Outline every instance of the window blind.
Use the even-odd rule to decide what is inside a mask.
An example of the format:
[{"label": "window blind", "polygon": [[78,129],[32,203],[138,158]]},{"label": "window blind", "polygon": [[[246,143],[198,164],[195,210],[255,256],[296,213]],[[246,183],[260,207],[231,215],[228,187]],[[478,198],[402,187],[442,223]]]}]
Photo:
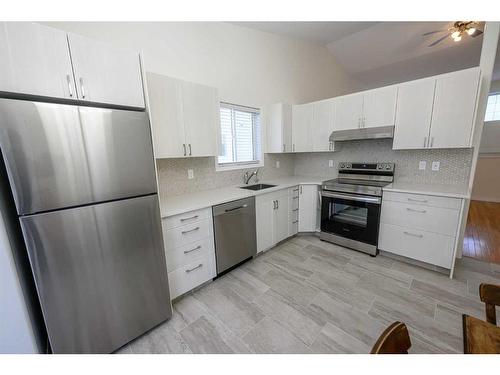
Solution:
[{"label": "window blind", "polygon": [[260,113],[258,109],[241,106],[225,103],[221,103],[220,108],[220,128],[221,146],[220,155],[218,158],[218,164],[233,164],[258,162],[260,160],[261,150]]}]

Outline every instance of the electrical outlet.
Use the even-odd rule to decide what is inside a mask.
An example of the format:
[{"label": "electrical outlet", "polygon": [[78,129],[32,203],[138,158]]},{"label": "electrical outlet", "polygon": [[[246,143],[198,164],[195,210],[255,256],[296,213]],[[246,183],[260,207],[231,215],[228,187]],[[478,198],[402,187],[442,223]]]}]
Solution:
[{"label": "electrical outlet", "polygon": [[329,167],[333,167],[334,165],[334,164],[333,160],[329,160]]},{"label": "electrical outlet", "polygon": [[280,168],[280,161],[276,161],[276,168]]},{"label": "electrical outlet", "polygon": [[193,169],[188,169],[188,179],[193,179],[194,177],[194,173]]},{"label": "electrical outlet", "polygon": [[426,168],[426,161],[420,161],[419,164],[419,170],[425,170]]},{"label": "electrical outlet", "polygon": [[432,162],[432,170],[435,171],[439,171],[440,167],[440,163],[439,161],[436,161]]}]

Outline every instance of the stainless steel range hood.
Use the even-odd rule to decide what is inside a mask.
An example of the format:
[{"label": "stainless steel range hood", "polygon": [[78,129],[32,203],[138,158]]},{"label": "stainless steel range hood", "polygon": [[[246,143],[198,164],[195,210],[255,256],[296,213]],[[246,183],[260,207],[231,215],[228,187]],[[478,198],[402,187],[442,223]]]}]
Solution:
[{"label": "stainless steel range hood", "polygon": [[394,132],[394,126],[385,126],[383,127],[365,128],[334,131],[331,134],[329,138],[330,141],[340,141],[353,140],[372,139],[393,138]]}]

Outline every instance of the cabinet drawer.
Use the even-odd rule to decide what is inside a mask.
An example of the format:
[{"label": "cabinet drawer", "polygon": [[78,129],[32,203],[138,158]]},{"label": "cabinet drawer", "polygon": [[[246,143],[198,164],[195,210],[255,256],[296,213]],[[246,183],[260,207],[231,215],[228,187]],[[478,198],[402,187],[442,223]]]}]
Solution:
[{"label": "cabinet drawer", "polygon": [[381,218],[381,223],[403,226],[416,229],[433,232],[450,236],[455,236],[457,230],[459,219],[459,210],[428,206],[419,205],[406,203],[390,201],[384,199],[382,203]]},{"label": "cabinet drawer", "polygon": [[206,209],[197,210],[169,217],[163,219],[163,225],[165,229],[169,229],[193,223],[202,220],[209,218],[211,215],[211,208],[204,208]]},{"label": "cabinet drawer", "polygon": [[184,266],[192,262],[196,259],[210,254],[214,254],[214,242],[213,237],[207,237],[207,238],[173,249],[166,251],[166,255],[167,267],[169,272],[173,271],[182,266]]},{"label": "cabinet drawer", "polygon": [[436,196],[417,194],[404,193],[394,192],[383,192],[383,201],[393,201],[398,202],[409,203],[418,205],[438,207],[451,209],[460,210],[462,201],[460,198],[452,198]]},{"label": "cabinet drawer", "polygon": [[188,264],[168,273],[171,300],[187,292],[209,280],[215,277],[215,263],[214,254],[208,254]]},{"label": "cabinet drawer", "polygon": [[165,248],[168,251],[184,245],[190,244],[192,243],[208,237],[212,237],[212,220],[208,219],[198,221],[192,224],[182,226],[170,229],[163,229]]},{"label": "cabinet drawer", "polygon": [[449,269],[451,268],[454,250],[455,238],[439,234],[423,231],[382,223],[380,227],[379,242],[378,249],[417,260]]}]

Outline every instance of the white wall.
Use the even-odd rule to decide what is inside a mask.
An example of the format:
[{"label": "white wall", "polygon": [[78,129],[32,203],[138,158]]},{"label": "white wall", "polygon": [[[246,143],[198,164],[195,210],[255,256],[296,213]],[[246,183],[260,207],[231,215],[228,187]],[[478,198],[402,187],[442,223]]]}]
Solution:
[{"label": "white wall", "polygon": [[[472,194],[471,199],[475,200],[495,202],[500,202],[500,121],[493,121],[491,122],[485,122],[481,139],[480,148],[480,154],[477,163],[472,190]],[[491,83],[490,93],[500,92],[500,79]]]},{"label": "white wall", "polygon": [[500,154],[495,155],[480,155],[478,159],[472,192],[472,197],[470,199],[493,202],[500,202]]},{"label": "white wall", "polygon": [[46,24],[51,26],[112,43],[116,45],[143,51],[146,70],[216,87],[219,91],[221,100],[244,105],[259,107],[281,101],[293,104],[331,97],[343,93],[355,91],[358,86],[336,63],[326,47],[226,23],[212,22],[167,22],[149,23],[97,22],[52,22]]},{"label": "white wall", "polygon": [[26,354],[39,352],[34,328],[31,319],[28,308],[19,277],[2,213],[0,211],[0,354],[5,353],[21,353]]}]

